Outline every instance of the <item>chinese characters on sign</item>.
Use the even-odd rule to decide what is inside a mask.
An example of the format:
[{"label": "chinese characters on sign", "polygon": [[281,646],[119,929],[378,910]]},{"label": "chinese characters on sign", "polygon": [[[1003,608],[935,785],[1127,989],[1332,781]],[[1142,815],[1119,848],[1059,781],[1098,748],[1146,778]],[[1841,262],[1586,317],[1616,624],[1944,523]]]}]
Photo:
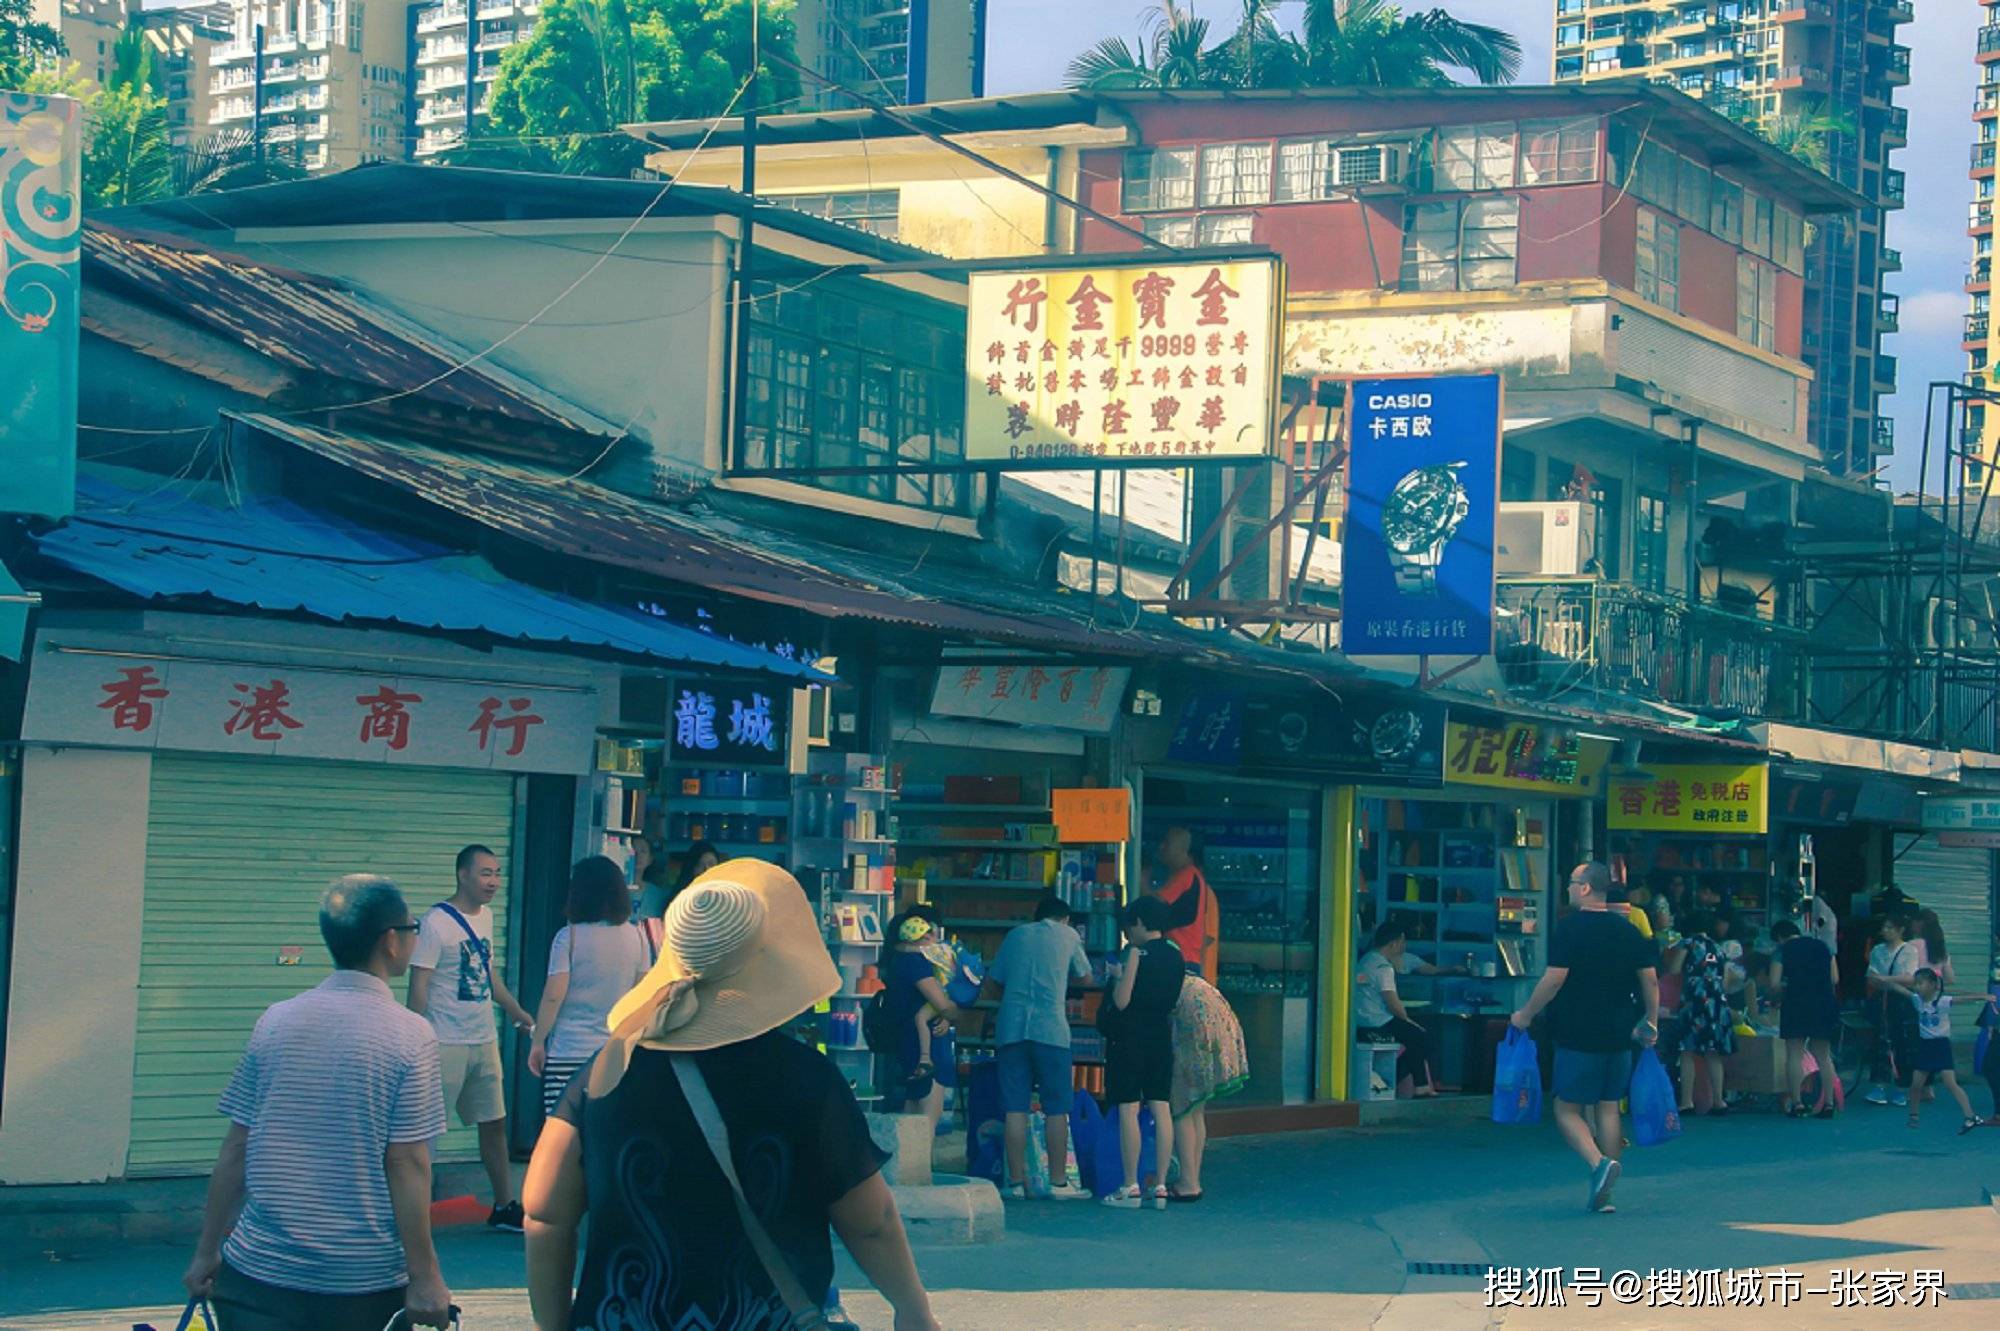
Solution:
[{"label": "chinese characters on sign", "polygon": [[2000,831],[2000,797],[1947,796],[1925,798],[1922,805],[1922,827],[1927,830],[1980,831]]},{"label": "chinese characters on sign", "polygon": [[1646,773],[1630,776],[1613,775],[1608,787],[1608,826],[1615,830],[1677,830],[1760,835],[1768,830],[1768,769],[1762,764],[1649,765]]},{"label": "chinese characters on sign", "polygon": [[1495,587],[1495,539],[1501,412],[1499,379],[1494,375],[1354,380],[1348,388],[1348,506],[1344,532],[1341,648],[1349,656],[1487,655],[1492,651]]},{"label": "chinese characters on sign", "polygon": [[149,660],[138,654],[50,651],[37,655],[24,722],[24,737],[34,741],[426,765],[556,772],[588,771],[595,717],[595,695],[587,690],[525,685],[475,684],[265,664]]},{"label": "chinese characters on sign", "polygon": [[1057,789],[1052,792],[1052,815],[1059,841],[1066,844],[1089,843],[1123,843],[1130,840],[1131,818],[1131,791],[1120,787],[1107,789]]},{"label": "chinese characters on sign", "polygon": [[1515,723],[1502,728],[1453,723],[1449,726],[1445,755],[1445,779],[1447,783],[1584,795],[1595,792],[1611,751],[1611,742],[1551,731],[1530,723]]},{"label": "chinese characters on sign", "polygon": [[769,684],[707,679],[683,679],[675,682],[668,724],[669,758],[673,762],[723,764],[742,767],[781,766],[789,762],[791,692]]},{"label": "chinese characters on sign", "polygon": [[1607,1273],[1601,1268],[1544,1268],[1490,1267],[1485,1276],[1485,1307],[1601,1309],[1607,1304],[1656,1308],[1803,1308],[1809,1299],[1836,1309],[1941,1308],[1951,1296],[1942,1270],[1830,1268],[1823,1282],[1802,1272],[1782,1268],[1763,1270],[1653,1268],[1643,1273],[1629,1269]]},{"label": "chinese characters on sign", "polygon": [[1108,734],[1125,695],[1129,668],[1082,666],[1058,662],[1024,662],[1012,665],[946,663],[940,667],[931,702],[931,714],[996,721],[1097,734]]},{"label": "chinese characters on sign", "polygon": [[1157,460],[1163,464],[1259,456],[1269,452],[1277,381],[1276,337],[1284,284],[1276,258],[1221,262],[1165,262],[1031,272],[973,273],[968,292],[966,447],[967,461]]}]

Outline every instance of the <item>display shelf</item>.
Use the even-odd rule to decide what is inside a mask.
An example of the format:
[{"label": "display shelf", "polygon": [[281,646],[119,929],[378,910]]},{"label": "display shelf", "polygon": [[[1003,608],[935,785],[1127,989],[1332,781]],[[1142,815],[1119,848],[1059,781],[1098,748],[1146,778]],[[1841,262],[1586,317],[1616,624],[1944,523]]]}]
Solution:
[{"label": "display shelf", "polygon": [[899,815],[912,814],[994,814],[999,815],[1050,814],[1048,804],[958,804],[897,801],[893,810]]},{"label": "display shelf", "polygon": [[929,887],[956,890],[972,890],[977,889],[1007,891],[1040,892],[1049,890],[1050,885],[1044,882],[1024,880],[952,879],[924,878]]},{"label": "display shelf", "polygon": [[704,811],[761,814],[778,816],[791,814],[791,804],[788,799],[741,796],[718,796],[687,794],[669,790],[664,797],[671,806]]},{"label": "display shelf", "polygon": [[1006,930],[1031,921],[1023,919],[1007,919],[1001,920],[965,918],[942,918],[941,925],[948,929],[985,930]]},{"label": "display shelf", "polygon": [[898,846],[920,849],[948,849],[998,851],[1012,853],[1059,853],[1063,847],[1057,844],[1023,841],[966,839],[922,839],[899,836],[893,839]]}]

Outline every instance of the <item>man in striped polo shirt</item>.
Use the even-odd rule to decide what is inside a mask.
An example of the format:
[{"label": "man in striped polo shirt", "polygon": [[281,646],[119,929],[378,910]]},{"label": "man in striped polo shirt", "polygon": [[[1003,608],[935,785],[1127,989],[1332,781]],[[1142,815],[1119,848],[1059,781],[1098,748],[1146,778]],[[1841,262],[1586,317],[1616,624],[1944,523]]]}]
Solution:
[{"label": "man in striped polo shirt", "polygon": [[446,1130],[437,1040],[428,1022],[395,1000],[387,982],[408,970],[418,929],[398,888],[386,878],[358,873],[337,880],[322,897],[319,926],[337,970],[312,990],[274,1005],[260,1018],[219,1107],[231,1121],[210,1183],[203,1235],[183,1282],[192,1294],[211,1296],[222,1331],[377,1331],[399,1310],[413,1323],[445,1327],[450,1303],[430,1232],[431,1142]]}]

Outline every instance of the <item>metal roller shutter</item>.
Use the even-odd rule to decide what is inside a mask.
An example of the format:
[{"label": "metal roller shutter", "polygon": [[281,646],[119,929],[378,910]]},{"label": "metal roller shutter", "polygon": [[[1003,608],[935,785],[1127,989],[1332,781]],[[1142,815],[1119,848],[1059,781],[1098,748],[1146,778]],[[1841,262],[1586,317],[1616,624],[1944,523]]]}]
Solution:
[{"label": "metal roller shutter", "polygon": [[[1942,926],[1959,989],[1969,991],[1985,988],[1993,937],[1992,896],[1992,852],[1984,848],[1939,847],[1934,833],[1898,838],[1894,883],[1923,907],[1936,911]],[[1954,1034],[1963,1044],[1971,1041],[1971,1020],[1954,1021]]]},{"label": "metal roller shutter", "polygon": [[[505,866],[514,815],[513,776],[488,772],[162,754],[152,768],[129,1174],[204,1173],[211,1165],[226,1127],[215,1106],[257,1018],[269,1005],[311,987],[331,971],[318,931],[317,902],[328,881],[350,871],[378,872],[396,880],[416,910],[451,894],[453,855],[468,842],[490,844]],[[475,1135],[457,1126],[441,1143],[441,1158],[477,1158]],[[505,891],[496,902],[496,966],[504,959]],[[287,948],[297,948],[298,964],[279,964]]]}]

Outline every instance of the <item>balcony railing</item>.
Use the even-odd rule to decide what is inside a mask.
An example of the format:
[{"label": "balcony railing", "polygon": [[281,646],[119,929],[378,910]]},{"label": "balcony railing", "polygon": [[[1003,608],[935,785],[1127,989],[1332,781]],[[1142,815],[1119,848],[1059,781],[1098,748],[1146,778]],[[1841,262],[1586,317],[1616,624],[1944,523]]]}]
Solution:
[{"label": "balcony railing", "polygon": [[1900,302],[1898,295],[1884,293],[1879,299],[1876,324],[1878,331],[1887,333],[1899,331]]},{"label": "balcony railing", "polygon": [[1905,202],[1906,178],[1904,171],[1891,169],[1883,171],[1881,189],[1881,199],[1885,205],[1901,207]]},{"label": "balcony railing", "polygon": [[1983,56],[2000,53],[2000,24],[1988,24],[1978,29],[1976,50],[1978,55]]},{"label": "balcony railing", "polygon": [[1880,262],[1880,269],[1884,272],[1892,272],[1901,271],[1903,265],[1900,249],[1886,246],[1881,249]]},{"label": "balcony railing", "polygon": [[1893,452],[1895,440],[1894,420],[1890,418],[1878,417],[1873,420],[1874,451],[1881,453]]},{"label": "balcony railing", "polygon": [[1973,170],[1992,170],[1995,165],[1996,142],[1991,141],[1973,143],[1970,152],[1970,165]]},{"label": "balcony railing", "polygon": [[1891,107],[1887,114],[1883,131],[1885,136],[1903,142],[1907,142],[1909,119],[1909,108]]},{"label": "balcony railing", "polygon": [[1906,84],[1910,81],[1911,59],[1910,47],[1899,45],[1889,47],[1889,55],[1883,63],[1882,73],[1891,83]]},{"label": "balcony railing", "polygon": [[1976,229],[1992,226],[1992,199],[1980,199],[1971,204],[1969,210],[1969,226]]},{"label": "balcony railing", "polygon": [[422,12],[418,22],[418,32],[428,32],[457,23],[462,23],[467,17],[467,5],[460,0],[456,3],[446,3]]},{"label": "balcony railing", "polygon": [[1549,696],[1582,688],[1677,706],[1735,711],[1749,717],[1783,719],[1797,716],[1797,674],[1802,658],[1799,633],[1779,626],[1684,603],[1627,586],[1586,580],[1509,581],[1499,587],[1501,614],[1495,659],[1510,686],[1530,696]]},{"label": "balcony railing", "polygon": [[1893,389],[1898,380],[1898,358],[1891,355],[1879,355],[1875,358],[1874,375],[1876,384]]},{"label": "balcony railing", "polygon": [[1900,24],[1914,22],[1915,16],[1914,0],[1893,0],[1884,7],[1895,21]]},{"label": "balcony railing", "polygon": [[1967,314],[1964,318],[1963,341],[1968,343],[1977,342],[1983,343],[1988,336],[1989,322],[1989,314],[1985,312]]},{"label": "balcony railing", "polygon": [[1992,260],[1987,256],[1975,260],[1967,272],[1966,285],[1968,289],[1990,285]]}]

